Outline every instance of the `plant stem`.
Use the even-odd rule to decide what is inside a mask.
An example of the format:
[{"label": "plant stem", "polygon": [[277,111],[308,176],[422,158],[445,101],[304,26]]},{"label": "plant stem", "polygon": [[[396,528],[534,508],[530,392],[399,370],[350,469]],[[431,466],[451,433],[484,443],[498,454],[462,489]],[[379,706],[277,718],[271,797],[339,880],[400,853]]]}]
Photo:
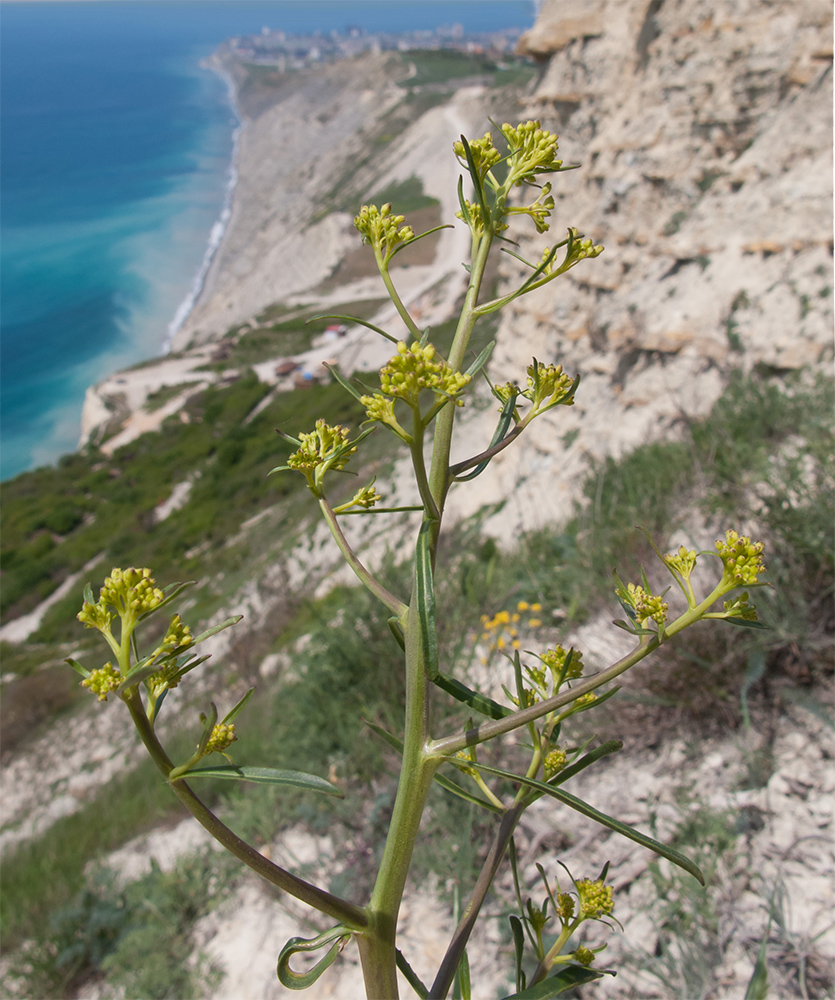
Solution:
[{"label": "plant stem", "polygon": [[[203,827],[231,853],[267,881],[353,929],[365,928],[368,924],[368,917],[363,909],[311,884],[274,864],[222,823],[198,797],[182,779],[168,783],[174,793]],[[167,779],[174,766],[158,739],[146,715],[138,690],[134,687],[124,699],[141,738],[153,761]]]},{"label": "plant stem", "polygon": [[338,523],[337,517],[324,497],[319,497],[319,504],[329,528],[347,563],[362,583],[395,615],[402,620],[407,610],[406,604],[393,595],[384,587],[376,579],[358,558],[351,548]]},{"label": "plant stem", "polygon": [[403,755],[398,787],[388,833],[375,885],[367,911],[370,921],[369,930],[357,936],[367,996],[371,1000],[395,1000],[398,996],[395,941],[397,918],[427,795],[439,762],[427,754],[429,700],[423,653],[420,617],[417,605],[418,589],[415,585],[405,629],[406,651],[406,698]]},{"label": "plant stem", "polygon": [[506,851],[508,844],[526,804],[520,802],[503,815],[500,825],[461,919],[454,933],[429,993],[429,1000],[444,1000],[449,990],[481,908]]}]

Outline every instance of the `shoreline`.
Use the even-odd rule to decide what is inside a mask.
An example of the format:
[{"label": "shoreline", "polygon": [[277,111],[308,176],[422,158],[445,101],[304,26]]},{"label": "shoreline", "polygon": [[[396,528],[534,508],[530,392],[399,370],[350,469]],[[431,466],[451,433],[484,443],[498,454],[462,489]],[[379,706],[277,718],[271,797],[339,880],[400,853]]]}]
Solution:
[{"label": "shoreline", "polygon": [[191,289],[178,307],[167,327],[160,354],[166,356],[171,353],[176,335],[186,322],[200,300],[212,265],[221,246],[232,216],[235,193],[239,179],[238,163],[242,134],[247,124],[241,113],[237,100],[237,88],[233,77],[223,66],[215,52],[210,57],[201,61],[200,66],[214,73],[223,80],[227,88],[227,101],[238,123],[232,133],[232,150],[227,173],[227,181],[222,209],[218,218],[212,226],[204,255],[192,281]]}]

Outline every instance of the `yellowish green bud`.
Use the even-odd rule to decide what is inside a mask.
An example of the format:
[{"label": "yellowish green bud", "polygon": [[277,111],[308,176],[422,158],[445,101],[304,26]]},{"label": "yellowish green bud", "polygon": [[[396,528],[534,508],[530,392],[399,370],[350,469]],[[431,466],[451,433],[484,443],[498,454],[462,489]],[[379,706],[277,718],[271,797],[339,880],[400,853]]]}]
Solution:
[{"label": "yellowish green bud", "polygon": [[[551,672],[555,683],[560,675],[568,652],[563,646],[557,645],[554,649],[545,651],[539,656]],[[583,674],[582,652],[574,650],[565,678],[569,680],[579,678]]]},{"label": "yellowish green bud", "polygon": [[595,956],[594,952],[590,949],[584,946],[579,946],[575,951],[572,956],[577,963],[586,967],[588,967],[593,963]]},{"label": "yellowish green bud", "polygon": [[[442,359],[435,360],[437,352],[431,343],[423,347],[416,341],[409,346],[402,342],[398,343],[397,352],[380,371],[382,393],[390,397],[402,399],[414,408],[418,406],[421,390],[428,389],[440,395],[456,397],[471,380],[471,376],[455,371]],[[368,397],[363,397],[364,404]]]},{"label": "yellowish green bud", "polygon": [[660,597],[647,592],[642,586],[629,583],[627,587],[627,600],[635,610],[637,621],[641,624],[648,619],[652,619],[659,625],[663,625],[666,620],[668,605]]},{"label": "yellowish green bud", "polygon": [[678,573],[687,581],[696,564],[697,560],[697,554],[695,550],[687,550],[684,546],[680,546],[676,553],[663,556],[663,560],[667,566]]},{"label": "yellowish green bud", "polygon": [[218,723],[214,727],[205,749],[204,756],[214,752],[224,752],[231,744],[237,740],[235,733],[235,724],[228,724]]},{"label": "yellowish green bud", "polygon": [[580,915],[584,918],[596,919],[612,913],[613,909],[613,888],[604,884],[602,880],[594,880],[583,879],[576,882],[580,906]]},{"label": "yellowish green bud", "polygon": [[343,469],[357,448],[348,446],[349,429],[341,425],[331,426],[321,417],[316,423],[314,432],[298,434],[302,446],[287,459],[287,467],[303,472],[308,480],[309,484],[313,485],[317,474],[329,469]]},{"label": "yellowish green bud", "polygon": [[414,239],[415,234],[411,226],[404,226],[404,215],[391,215],[391,206],[388,202],[379,209],[374,205],[363,205],[359,213],[354,220],[355,227],[363,237],[363,241],[379,249],[382,255],[388,259],[398,244]]},{"label": "yellowish green bud", "polygon": [[739,536],[736,531],[728,529],[725,540],[716,540],[716,547],[725,568],[725,577],[735,585],[752,585],[757,583],[758,574],[766,572],[765,566],[762,561],[763,544],[759,542],[752,542],[749,536]]},{"label": "yellowish green bud", "polygon": [[557,905],[556,912],[561,921],[567,923],[573,918],[575,910],[575,899],[571,894],[567,893],[558,892],[556,897]]},{"label": "yellowish green bud", "polygon": [[124,570],[115,567],[106,579],[100,593],[99,604],[111,607],[118,614],[134,620],[156,608],[165,599],[161,589],[157,588],[148,568],[137,569],[132,567]]},{"label": "yellowish green bud", "polygon": [[545,771],[547,776],[551,776],[563,770],[567,762],[567,753],[562,747],[553,748],[545,757],[544,762]]},{"label": "yellowish green bud", "polygon": [[[470,151],[478,176],[483,180],[490,168],[501,159],[501,154],[494,146],[491,132],[487,131],[481,139],[468,140]],[[464,144],[460,140],[453,143],[453,149],[457,157],[464,167],[468,166]]]},{"label": "yellowish green bud", "polygon": [[738,618],[742,620],[757,621],[758,617],[755,606],[748,603],[749,597],[748,592],[744,592],[736,597],[723,602],[724,611],[727,618]]},{"label": "yellowish green bud", "polygon": [[115,690],[120,685],[122,678],[119,670],[109,662],[101,668],[92,671],[90,675],[81,682],[81,686],[86,688],[98,696],[98,701],[107,701],[107,695]]}]

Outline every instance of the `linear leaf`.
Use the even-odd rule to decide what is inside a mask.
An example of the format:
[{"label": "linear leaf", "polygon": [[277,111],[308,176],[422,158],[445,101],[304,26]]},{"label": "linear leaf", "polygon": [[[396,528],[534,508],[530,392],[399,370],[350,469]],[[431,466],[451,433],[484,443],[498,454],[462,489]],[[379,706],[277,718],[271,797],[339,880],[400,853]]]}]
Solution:
[{"label": "linear leaf", "polygon": [[435,227],[420,234],[405,242],[399,244],[390,255],[390,259],[391,259],[402,250],[412,245],[427,236],[444,229],[455,227],[451,224],[444,224]]},{"label": "linear leaf", "polygon": [[201,642],[225,629],[238,623],[243,619],[244,615],[239,615],[228,618],[219,624],[208,629],[196,636],[188,648]]},{"label": "linear leaf", "polygon": [[435,596],[429,537],[431,529],[431,522],[425,520],[420,528],[417,545],[415,565],[418,613],[420,621],[422,650],[424,658],[424,667],[429,678],[433,680],[439,676],[437,638],[435,620]]},{"label": "linear leaf", "polygon": [[436,677],[431,678],[434,684],[459,701],[466,704],[484,716],[497,720],[504,718],[514,711],[508,707],[502,706],[487,696],[473,690],[454,678],[450,678],[439,671]]},{"label": "linear leaf", "polygon": [[254,687],[249,689],[239,701],[221,721],[222,724],[229,724],[233,722],[254,694],[255,689]]},{"label": "linear leaf", "polygon": [[379,334],[388,340],[396,344],[398,342],[396,338],[380,328],[369,322],[359,318],[347,315],[328,314],[319,316],[312,317],[307,323],[317,320],[328,319],[333,319],[340,320],[351,323],[361,325]]},{"label": "linear leaf", "polygon": [[193,768],[181,776],[188,780],[196,777],[246,781],[255,783],[287,785],[338,797],[344,797],[343,792],[326,780],[318,776],[299,771],[249,766],[227,765]]},{"label": "linear leaf", "polygon": [[339,371],[337,366],[323,363],[323,365],[337,382],[356,399],[359,401],[362,395]]},{"label": "linear leaf", "polygon": [[[338,926],[312,939],[304,939],[300,937],[294,937],[287,941],[280,953],[277,964],[277,976],[282,985],[289,989],[302,990],[309,988],[333,962],[351,936],[349,931],[343,926]],[[298,974],[292,971],[289,964],[291,957],[301,952],[315,951],[332,942],[333,943],[323,958],[305,974]]]},{"label": "linear leaf", "polygon": [[674,849],[620,821],[599,811],[575,796],[554,785],[483,764],[476,761],[469,761],[467,765],[547,794],[591,819],[665,858],[694,876],[701,884],[705,885],[704,877],[697,865]]},{"label": "linear leaf", "polygon": [[615,975],[610,970],[595,970],[573,966],[568,966],[557,973],[528,988],[504,998],[504,1000],[549,1000],[570,989],[598,980],[605,974]]},{"label": "linear leaf", "polygon": [[65,662],[69,664],[75,671],[85,678],[89,677],[91,672],[85,668],[75,660],[71,658],[66,658]]}]

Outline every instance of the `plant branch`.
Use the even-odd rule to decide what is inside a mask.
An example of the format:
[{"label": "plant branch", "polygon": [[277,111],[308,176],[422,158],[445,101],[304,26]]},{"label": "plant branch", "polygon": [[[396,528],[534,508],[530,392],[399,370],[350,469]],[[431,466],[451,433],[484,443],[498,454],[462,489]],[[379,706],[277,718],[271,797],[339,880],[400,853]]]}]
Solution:
[{"label": "plant branch", "polygon": [[325,498],[319,496],[319,504],[329,528],[347,563],[359,579],[398,619],[402,619],[408,610],[407,605],[392,594],[379,582],[361,562],[351,548],[338,523],[337,517]]},{"label": "plant branch", "polygon": [[[368,917],[364,909],[329,893],[311,884],[276,865],[239,837],[217,818],[182,779],[167,782],[174,793],[203,827],[231,853],[267,881],[320,911],[340,921],[352,929],[360,930],[368,925]],[[167,780],[173,766],[147,718],[138,690],[134,688],[124,699],[145,746],[154,762]]]},{"label": "plant branch", "polygon": [[579,697],[605,684],[629,669],[660,645],[660,639],[656,636],[639,646],[605,670],[570,689],[527,708],[513,713],[500,720],[492,720],[466,731],[463,735],[457,734],[433,741],[429,748],[430,753],[450,756],[470,746],[477,745],[526,725],[574,701]]},{"label": "plant branch", "polygon": [[520,803],[504,814],[464,912],[451,940],[429,993],[429,1000],[444,1000],[449,990],[486,896],[491,886],[525,805]]}]

